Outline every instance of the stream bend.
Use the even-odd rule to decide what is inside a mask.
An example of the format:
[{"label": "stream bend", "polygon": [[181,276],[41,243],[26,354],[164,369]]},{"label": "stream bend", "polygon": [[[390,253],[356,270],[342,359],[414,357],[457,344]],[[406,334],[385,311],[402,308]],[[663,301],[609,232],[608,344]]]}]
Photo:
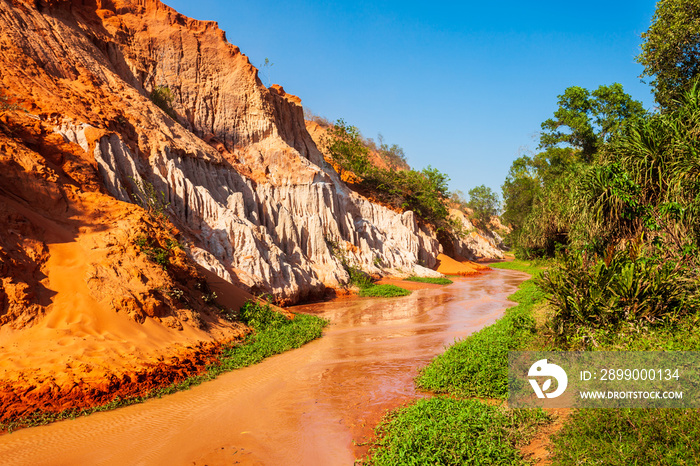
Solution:
[{"label": "stream bend", "polygon": [[507,299],[528,276],[521,272],[495,269],[479,276],[454,279],[455,283],[445,287],[434,285],[401,298],[349,298],[291,308],[294,312],[305,312],[328,318],[331,322],[323,337],[300,348],[268,359],[257,365],[228,373],[192,389],[124,408],[45,426],[25,429],[0,437],[0,463],[8,465],[57,465],[67,464],[120,465],[126,464],[169,465],[263,464],[268,465],[351,465],[366,452],[366,446],[353,444],[366,442],[385,411],[417,396],[413,381],[418,369],[426,364],[447,345],[495,321],[512,303]]}]

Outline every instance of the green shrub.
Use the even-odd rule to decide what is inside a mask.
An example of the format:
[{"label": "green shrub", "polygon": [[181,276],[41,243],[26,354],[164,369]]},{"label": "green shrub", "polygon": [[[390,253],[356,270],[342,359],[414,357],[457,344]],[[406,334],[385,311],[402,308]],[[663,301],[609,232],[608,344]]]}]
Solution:
[{"label": "green shrub", "polygon": [[448,211],[445,205],[445,198],[448,194],[447,187],[448,177],[430,166],[422,171],[410,170],[403,170],[397,171],[380,169],[372,166],[365,174],[360,185],[374,192],[378,199],[403,210],[411,210],[420,218],[429,223],[444,226],[447,222]]},{"label": "green shrub", "polygon": [[160,265],[165,269],[166,269],[169,264],[169,251],[163,248],[156,247],[149,250],[147,254],[152,261]]},{"label": "green shrub", "polygon": [[551,295],[549,299],[556,309],[551,324],[552,329],[561,340],[571,337],[584,337],[593,329],[614,330],[622,325],[633,326],[652,326],[676,321],[680,316],[696,313],[700,307],[697,282],[688,276],[682,266],[673,262],[637,256],[632,248],[625,251],[611,252],[605,261],[588,258],[585,254],[572,252],[562,257],[559,265],[545,272],[539,282],[540,288]]},{"label": "green shrub", "polygon": [[350,171],[361,177],[365,174],[370,166],[369,155],[369,150],[366,146],[359,131],[356,127],[347,124],[340,118],[329,130],[329,138],[327,142],[327,148],[333,160],[341,166],[345,170]]},{"label": "green shrub", "polygon": [[160,85],[154,87],[150,95],[151,101],[165,112],[169,116],[173,119],[177,121],[177,115],[172,106],[174,98],[172,91],[166,86]]},{"label": "green shrub", "polygon": [[346,269],[350,276],[350,284],[358,287],[362,289],[367,288],[373,286],[372,279],[370,275],[358,268],[353,266],[347,266]]},{"label": "green shrub", "polygon": [[257,301],[249,300],[241,307],[240,314],[240,320],[247,325],[257,331],[265,330],[269,328],[274,328],[289,322],[289,319],[281,313],[274,311],[269,303],[262,304]]},{"label": "green shrub", "polygon": [[[448,212],[445,206],[445,199],[448,195],[448,176],[429,166],[421,171],[411,170],[381,169],[372,165],[369,158],[369,147],[356,127],[348,125],[341,118],[329,131],[329,136],[326,142],[326,146],[331,157],[343,170],[352,172],[359,177],[359,186],[372,192],[381,201],[400,209],[414,211],[418,217],[429,223],[445,226]],[[397,153],[400,148],[395,147]]]},{"label": "green shrub", "polygon": [[161,247],[159,244],[143,235],[139,235],[134,239],[134,244],[140,248],[140,252],[144,253],[151,261],[161,266],[165,271],[170,264],[170,257],[174,249],[181,246],[176,240],[169,238],[166,241],[165,247]]}]

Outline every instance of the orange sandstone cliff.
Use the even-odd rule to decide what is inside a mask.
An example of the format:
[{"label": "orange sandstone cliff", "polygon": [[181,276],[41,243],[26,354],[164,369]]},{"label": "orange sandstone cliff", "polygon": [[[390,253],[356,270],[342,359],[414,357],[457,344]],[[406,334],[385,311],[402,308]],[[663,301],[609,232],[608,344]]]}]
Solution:
[{"label": "orange sandstone cliff", "polygon": [[[114,394],[134,394],[150,383],[161,384],[200,371],[222,342],[242,337],[249,329],[224,319],[208,297],[215,287],[233,309],[253,294],[268,293],[281,305],[319,296],[349,279],[338,253],[367,272],[382,275],[432,274],[442,248],[431,228],[419,224],[412,212],[393,212],[348,189],[322,155],[305,126],[300,100],[279,86],[265,87],[247,57],[228,41],[216,23],[189,19],[157,0],[0,0],[0,94],[19,108],[0,106],[0,384],[1,418],[21,415],[33,403],[47,409],[102,403]],[[168,114],[148,98],[154,90],[169,88],[173,106]],[[157,213],[166,210],[169,221]]]}]

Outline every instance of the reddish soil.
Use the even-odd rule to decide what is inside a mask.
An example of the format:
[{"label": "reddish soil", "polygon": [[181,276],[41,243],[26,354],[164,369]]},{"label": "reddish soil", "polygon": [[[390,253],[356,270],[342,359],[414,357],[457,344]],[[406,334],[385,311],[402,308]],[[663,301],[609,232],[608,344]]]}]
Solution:
[{"label": "reddish soil", "polygon": [[436,269],[437,271],[446,275],[450,275],[469,276],[484,271],[489,270],[489,267],[478,263],[466,260],[459,261],[441,253],[438,257],[438,264]]},{"label": "reddish soil", "polygon": [[73,382],[73,386],[57,385],[54,376],[49,376],[45,379],[38,379],[39,385],[30,384],[25,386],[4,381],[0,385],[0,422],[10,422],[38,413],[58,413],[68,409],[89,408],[106,404],[115,399],[147,395],[150,391],[179,382],[190,376],[199,374],[205,370],[206,365],[216,361],[220,355],[222,342],[215,343],[201,343],[196,347],[184,348],[181,355],[172,355],[165,361],[155,363],[147,363],[142,367],[123,373],[114,372],[104,379],[87,383]]},{"label": "reddish soil", "polygon": [[556,409],[545,409],[549,414],[555,417],[555,421],[541,429],[529,443],[520,449],[521,452],[526,459],[533,462],[534,465],[541,466],[551,465],[550,450],[552,446],[551,437],[562,429],[565,422],[572,412],[571,408],[560,408]]},{"label": "reddish soil", "polygon": [[[69,143],[52,131],[52,124],[18,112],[0,117],[0,221],[4,230],[0,238],[0,416],[0,423],[42,411],[54,412],[103,404],[117,397],[139,395],[199,372],[218,354],[220,343],[243,337],[249,329],[221,320],[217,310],[202,298],[208,287],[206,277],[179,247],[169,253],[167,268],[153,262],[136,243],[139,237],[146,238],[153,247],[162,247],[179,234],[172,225],[161,224],[137,205],[121,202],[103,193],[95,164],[77,144]],[[232,286],[225,289],[211,280],[224,305],[237,309],[250,295]]]},{"label": "reddish soil", "polygon": [[8,459],[8,464],[190,464],[201,465],[230,464],[349,465],[365,454],[372,439],[374,427],[387,411],[424,394],[416,392],[413,380],[418,370],[455,340],[492,323],[510,303],[506,299],[526,276],[514,271],[499,270],[488,274],[456,279],[453,285],[420,290],[401,298],[346,298],[330,302],[299,306],[291,309],[327,317],[331,322],[323,337],[296,350],[272,357],[262,363],[223,375],[213,381],[173,395],[118,410],[0,436],[0,457]]}]

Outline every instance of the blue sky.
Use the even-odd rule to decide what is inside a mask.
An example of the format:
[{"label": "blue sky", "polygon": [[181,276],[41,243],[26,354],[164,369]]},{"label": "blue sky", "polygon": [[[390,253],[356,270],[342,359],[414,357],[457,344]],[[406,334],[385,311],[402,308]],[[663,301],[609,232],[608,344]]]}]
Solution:
[{"label": "blue sky", "polygon": [[386,143],[402,146],[412,167],[420,169],[430,165],[451,176],[450,188],[465,192],[482,183],[499,192],[512,161],[522,153],[536,150],[540,123],[553,115],[558,97],[569,86],[578,85],[592,90],[602,84],[621,83],[627,92],[652,110],[654,103],[649,86],[640,82],[642,67],[633,60],[640,50],[640,34],[648,29],[656,4],[653,0],[565,2],[559,1],[441,2],[371,1],[337,2],[305,1],[278,3],[265,0],[242,2],[214,0],[165,0],[167,4],[189,17],[217,21],[228,37],[258,68],[267,57],[274,65],[269,68],[270,81],[282,85],[288,93],[298,95],[308,109],[333,121],[339,118],[358,127],[366,138],[382,134]]}]

